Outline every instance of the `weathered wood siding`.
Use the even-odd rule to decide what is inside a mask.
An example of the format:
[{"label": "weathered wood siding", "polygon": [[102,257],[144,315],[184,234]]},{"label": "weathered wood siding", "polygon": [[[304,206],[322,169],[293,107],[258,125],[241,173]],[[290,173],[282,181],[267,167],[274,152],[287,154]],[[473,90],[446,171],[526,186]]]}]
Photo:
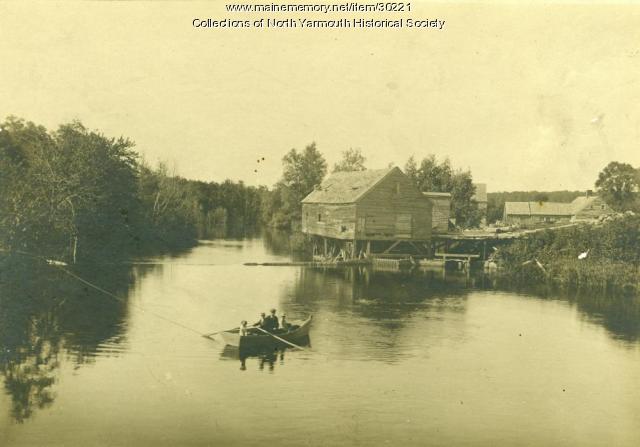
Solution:
[{"label": "weathered wood siding", "polygon": [[446,196],[430,196],[427,194],[422,194],[428,199],[432,205],[432,231],[435,233],[446,233],[449,229],[451,198]]},{"label": "weathered wood siding", "polygon": [[409,179],[400,171],[395,171],[390,174],[357,201],[356,214],[357,222],[356,239],[377,240],[411,239],[418,240],[428,240],[431,236],[431,203],[414,186]]},{"label": "weathered wood siding", "polygon": [[302,230],[304,233],[340,239],[354,239],[355,235],[356,219],[355,204],[303,204],[302,213]]}]

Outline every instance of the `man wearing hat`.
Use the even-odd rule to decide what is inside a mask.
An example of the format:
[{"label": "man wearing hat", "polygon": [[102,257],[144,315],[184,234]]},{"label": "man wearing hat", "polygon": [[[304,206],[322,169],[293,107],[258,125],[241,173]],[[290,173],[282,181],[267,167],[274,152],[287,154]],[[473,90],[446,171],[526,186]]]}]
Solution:
[{"label": "man wearing hat", "polygon": [[268,331],[273,331],[278,329],[279,327],[279,320],[277,316],[276,315],[276,309],[271,309],[270,313],[271,314],[266,317],[265,317],[263,330],[264,329]]},{"label": "man wearing hat", "polygon": [[264,312],[262,312],[260,318],[260,320],[254,324],[252,325],[255,327],[259,327],[265,329],[265,327],[267,323],[266,322],[267,317],[266,317]]}]

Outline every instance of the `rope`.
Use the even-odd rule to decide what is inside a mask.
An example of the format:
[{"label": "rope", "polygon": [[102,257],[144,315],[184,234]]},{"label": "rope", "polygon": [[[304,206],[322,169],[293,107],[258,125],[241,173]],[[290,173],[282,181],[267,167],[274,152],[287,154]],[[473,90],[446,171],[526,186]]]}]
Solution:
[{"label": "rope", "polygon": [[[82,278],[68,270],[58,265],[53,265],[58,268],[70,276],[83,283],[119,301],[124,303],[126,301],[124,299]],[[130,303],[135,307],[151,315],[170,323],[204,337],[205,334],[195,329],[185,325],[175,320],[173,320],[155,312],[149,311],[138,305]]]},{"label": "rope", "polygon": [[[45,257],[22,251],[14,251],[15,252],[27,256],[43,260],[50,265],[59,269],[71,277],[120,302],[126,303],[126,300],[96,285],[68,270],[55,261],[53,262]],[[155,312],[146,310],[141,306],[131,303],[131,305],[149,314],[176,326],[180,327],[191,332],[207,338],[213,334],[206,334],[199,331],[175,320],[173,320]],[[287,341],[267,331],[257,328],[259,329],[275,338],[295,347],[307,351],[310,350]],[[0,247],[0,251],[8,252]]]},{"label": "rope", "polygon": [[[59,269],[68,275],[92,288],[101,292],[108,296],[117,300],[125,304],[126,300],[86,280],[66,269],[58,263],[53,262],[45,257],[18,250],[13,252],[23,255],[43,260],[50,265]],[[131,305],[151,315],[189,331],[197,334],[201,336],[207,335],[195,329],[157,313],[152,311],[148,311],[141,306],[131,303]],[[7,250],[0,248],[0,251],[9,252]]]}]

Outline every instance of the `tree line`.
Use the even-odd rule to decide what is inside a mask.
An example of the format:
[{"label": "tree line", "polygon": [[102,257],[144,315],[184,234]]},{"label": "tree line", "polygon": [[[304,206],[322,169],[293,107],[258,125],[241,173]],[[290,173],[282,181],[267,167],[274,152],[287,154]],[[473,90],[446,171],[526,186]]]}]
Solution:
[{"label": "tree line", "polygon": [[[123,137],[111,138],[86,128],[79,122],[63,124],[53,131],[21,119],[9,117],[0,126],[0,248],[11,251],[21,251],[68,260],[182,248],[193,245],[197,239],[243,235],[263,225],[285,230],[297,230],[301,217],[301,200],[323,181],[329,169],[326,159],[313,142],[302,150],[292,149],[283,156],[283,177],[271,188],[250,186],[228,180],[221,183],[187,180],[170,171],[164,163],[152,168],[140,158],[132,141]],[[475,189],[470,170],[455,169],[448,159],[438,160],[435,155],[428,155],[419,161],[411,155],[403,169],[420,191],[451,192],[451,216],[460,228],[477,227],[482,216],[474,199]],[[595,188],[615,210],[640,210],[638,195],[640,172],[628,164],[612,162],[599,175]],[[546,200],[568,202],[581,194],[576,191],[561,191],[546,193],[531,192],[492,193],[488,195],[488,222],[501,219],[504,201]],[[348,149],[332,168],[333,172],[366,170],[366,158],[359,149]]]},{"label": "tree line", "polygon": [[124,138],[111,138],[87,129],[79,122],[65,123],[53,131],[24,120],[11,117],[0,124],[0,248],[12,252],[21,252],[72,261],[186,247],[194,244],[197,239],[225,235],[231,230],[248,231],[260,223],[260,203],[266,190],[228,181],[221,183],[186,180],[172,173],[162,164],[154,168],[141,160],[131,140]]},{"label": "tree line", "polygon": [[[262,225],[288,230],[297,230],[301,219],[301,200],[323,181],[329,169],[326,159],[313,142],[302,150],[292,149],[283,156],[283,176],[272,188],[247,186],[240,182],[225,181],[221,183],[187,180],[170,171],[164,163],[152,168],[140,158],[132,141],[125,138],[112,138],[86,128],[79,121],[63,124],[53,131],[21,119],[10,117],[0,125],[0,226],[0,248],[75,261],[82,258],[109,257],[156,250],[169,250],[193,245],[197,239],[242,235]],[[441,161],[431,154],[418,162],[412,155],[403,169],[421,191],[451,192],[452,198],[452,216],[462,228],[476,226],[481,217],[473,197],[475,190],[470,172],[453,168],[448,159]],[[332,168],[333,172],[366,170],[366,159],[359,149],[348,149]]]}]

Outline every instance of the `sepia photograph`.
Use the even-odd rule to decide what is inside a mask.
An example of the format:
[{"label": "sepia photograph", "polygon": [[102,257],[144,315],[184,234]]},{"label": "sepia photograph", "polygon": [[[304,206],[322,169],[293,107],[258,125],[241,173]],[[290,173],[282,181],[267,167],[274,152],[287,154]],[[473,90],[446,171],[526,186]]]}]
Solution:
[{"label": "sepia photograph", "polygon": [[238,447],[465,446],[636,447],[640,443],[640,4],[629,0],[414,0],[406,3],[366,0],[0,1],[0,447]]}]

